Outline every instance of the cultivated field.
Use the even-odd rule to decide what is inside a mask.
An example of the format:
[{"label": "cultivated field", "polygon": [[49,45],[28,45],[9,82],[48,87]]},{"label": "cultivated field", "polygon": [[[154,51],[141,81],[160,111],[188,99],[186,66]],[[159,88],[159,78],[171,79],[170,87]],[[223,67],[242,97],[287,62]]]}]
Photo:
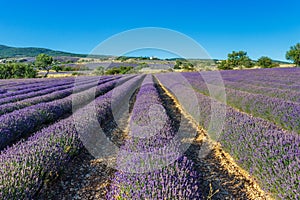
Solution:
[{"label": "cultivated field", "polygon": [[[0,199],[232,199],[300,199],[300,68],[276,68],[229,71],[166,73],[143,75],[136,75],[73,77],[50,79],[0,80]],[[223,82],[218,81],[219,74]],[[226,93],[226,99],[221,93]]]}]

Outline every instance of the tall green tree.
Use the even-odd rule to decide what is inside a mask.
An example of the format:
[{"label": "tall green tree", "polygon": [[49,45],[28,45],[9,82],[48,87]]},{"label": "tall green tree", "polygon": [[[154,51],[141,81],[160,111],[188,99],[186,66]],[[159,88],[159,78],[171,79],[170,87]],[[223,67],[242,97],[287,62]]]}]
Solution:
[{"label": "tall green tree", "polygon": [[254,64],[251,59],[247,56],[247,52],[243,51],[233,51],[233,52],[228,54],[228,58],[220,63],[219,62],[218,68],[224,70],[229,70],[238,67],[243,67],[250,68],[254,66]]},{"label": "tall green tree", "polygon": [[286,59],[289,60],[293,61],[295,65],[299,67],[300,65],[300,43],[297,43],[297,44],[291,47],[290,46],[290,50],[286,52]]},{"label": "tall green tree", "polygon": [[51,64],[53,63],[53,57],[49,56],[45,54],[40,54],[36,57],[35,66],[41,70],[46,70],[46,75],[45,73],[44,77],[47,77],[51,68]]},{"label": "tall green tree", "polygon": [[243,51],[237,51],[239,52],[234,51],[233,52],[228,54],[228,58],[227,60],[229,65],[233,68],[237,67],[244,66],[248,68],[253,67],[253,63],[249,57],[247,56],[247,52]]},{"label": "tall green tree", "polygon": [[269,68],[276,67],[279,65],[275,63],[274,63],[271,58],[270,58],[266,56],[263,56],[259,58],[257,62],[257,65],[263,68]]}]

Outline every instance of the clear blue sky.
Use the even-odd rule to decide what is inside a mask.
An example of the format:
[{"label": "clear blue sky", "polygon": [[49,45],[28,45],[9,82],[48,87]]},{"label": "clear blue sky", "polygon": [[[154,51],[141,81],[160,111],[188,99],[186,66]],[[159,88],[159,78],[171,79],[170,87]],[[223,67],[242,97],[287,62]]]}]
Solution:
[{"label": "clear blue sky", "polygon": [[285,52],[293,45],[300,41],[300,0],[280,1],[247,0],[249,1],[211,0],[203,1],[199,0],[183,1],[164,1],[160,0],[144,1],[102,1],[98,0],[72,1],[24,1],[1,1],[0,20],[0,44],[22,47],[29,46],[42,47],[79,53],[88,53],[103,40],[117,33],[130,29],[144,27],[160,27],[172,29],[183,33],[191,37],[201,44],[213,58],[224,58],[233,50],[245,50],[251,58],[255,59],[262,55],[269,56],[274,59],[285,60]]}]

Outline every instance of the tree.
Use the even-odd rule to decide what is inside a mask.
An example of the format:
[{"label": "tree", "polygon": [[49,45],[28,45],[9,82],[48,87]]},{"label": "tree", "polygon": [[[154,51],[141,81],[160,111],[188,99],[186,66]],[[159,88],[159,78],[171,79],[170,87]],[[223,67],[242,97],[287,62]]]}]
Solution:
[{"label": "tree", "polygon": [[272,61],[269,57],[263,56],[259,58],[257,62],[257,65],[263,68],[268,68],[272,65]]},{"label": "tree", "polygon": [[0,64],[0,79],[4,79],[19,78],[35,78],[37,74],[37,72],[35,68],[31,65],[30,64],[14,63],[8,63],[4,64]]},{"label": "tree", "polygon": [[132,69],[135,69],[131,66],[121,66],[119,67],[115,67],[107,69],[105,73],[107,75],[123,74],[128,74],[135,71]]},{"label": "tree", "polygon": [[288,50],[286,54],[286,59],[288,60],[292,60],[296,66],[298,66],[299,68],[300,64],[300,43],[297,43],[297,44],[291,47],[290,48],[289,52]]},{"label": "tree", "polygon": [[188,60],[182,59],[180,60],[176,60],[175,64],[173,68],[176,69],[183,69],[188,71],[193,70],[194,70],[194,65],[190,62],[186,61]]},{"label": "tree", "polygon": [[63,70],[63,67],[59,65],[54,65],[52,68],[52,70],[56,70],[54,71],[58,72]]},{"label": "tree", "polygon": [[223,62],[222,60],[220,64],[218,64],[218,69],[223,70],[232,70],[233,68],[233,67],[229,65],[227,60],[223,60]]},{"label": "tree", "polygon": [[254,66],[254,64],[251,59],[247,56],[247,52],[241,51],[235,52],[237,51],[233,51],[233,52],[228,54],[228,56],[227,60],[225,60],[221,61],[218,65],[218,69],[225,70],[230,70],[237,67],[243,68],[242,67],[250,68]]},{"label": "tree", "polygon": [[100,66],[96,68],[93,72],[95,75],[100,76],[105,74],[105,70],[103,66]]},{"label": "tree", "polygon": [[46,75],[45,73],[44,77],[48,77],[46,76],[48,75],[51,68],[51,64],[53,63],[53,57],[49,56],[45,54],[40,54],[36,57],[35,66],[41,70],[46,70]]},{"label": "tree", "polygon": [[24,78],[36,78],[37,74],[37,70],[35,68],[32,64],[28,64],[30,65],[26,65],[26,69],[24,73]]},{"label": "tree", "polygon": [[228,54],[228,60],[227,58],[228,63],[232,68],[237,67],[239,66],[241,58],[242,59],[245,55],[246,57],[246,52],[242,51],[237,52],[233,51],[233,52]]},{"label": "tree", "polygon": [[252,60],[247,56],[246,56],[242,58],[240,62],[240,66],[243,66],[247,68],[251,68],[254,67],[254,64]]},{"label": "tree", "polygon": [[195,70],[194,69],[194,65],[193,64],[189,62],[185,62],[184,64],[183,62],[182,69],[189,71]]},{"label": "tree", "polygon": [[174,69],[181,69],[182,61],[180,60],[176,60],[174,67]]},{"label": "tree", "polygon": [[228,60],[227,58],[228,63],[232,68],[241,66],[245,66],[245,67],[249,68],[254,66],[251,60],[247,55],[247,52],[242,51],[238,51],[238,52],[233,51],[233,52],[228,54]]},{"label": "tree", "polygon": [[278,64],[274,63],[271,58],[270,58],[266,56],[263,56],[259,58],[257,62],[257,65],[263,68],[272,68],[278,66]]}]

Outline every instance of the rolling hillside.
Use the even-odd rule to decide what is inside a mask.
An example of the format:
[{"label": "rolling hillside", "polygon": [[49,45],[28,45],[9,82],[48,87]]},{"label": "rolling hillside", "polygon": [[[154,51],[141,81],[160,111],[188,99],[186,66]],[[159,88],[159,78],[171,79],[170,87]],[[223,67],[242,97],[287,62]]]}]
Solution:
[{"label": "rolling hillside", "polygon": [[62,56],[81,57],[85,57],[88,55],[81,54],[67,53],[67,52],[51,50],[51,49],[42,48],[28,47],[21,48],[17,47],[11,47],[3,45],[0,45],[0,58],[4,58],[21,57],[34,57],[38,55],[39,54],[44,53],[53,56]]}]

